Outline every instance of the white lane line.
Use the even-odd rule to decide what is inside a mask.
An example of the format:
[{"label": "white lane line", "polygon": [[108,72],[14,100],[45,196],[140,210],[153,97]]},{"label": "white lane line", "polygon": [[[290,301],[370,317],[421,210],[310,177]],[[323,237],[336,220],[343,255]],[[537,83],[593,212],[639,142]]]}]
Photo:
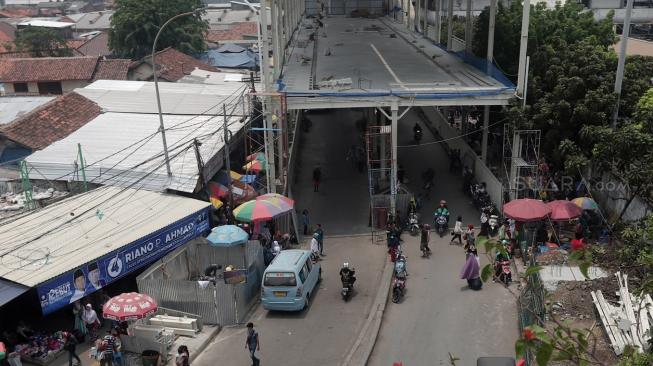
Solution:
[{"label": "white lane line", "polygon": [[374,45],[370,43],[370,45],[377,55],[387,70],[392,76],[394,78],[395,82],[401,85],[403,88],[404,84],[398,77],[392,69],[378,50]]}]

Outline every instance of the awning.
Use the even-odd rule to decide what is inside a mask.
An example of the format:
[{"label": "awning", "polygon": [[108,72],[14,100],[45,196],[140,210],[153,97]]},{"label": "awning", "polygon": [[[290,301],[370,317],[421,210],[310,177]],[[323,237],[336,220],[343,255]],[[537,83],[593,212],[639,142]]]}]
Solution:
[{"label": "awning", "polygon": [[25,286],[1,279],[0,280],[0,306],[2,306],[29,290],[29,287]]}]

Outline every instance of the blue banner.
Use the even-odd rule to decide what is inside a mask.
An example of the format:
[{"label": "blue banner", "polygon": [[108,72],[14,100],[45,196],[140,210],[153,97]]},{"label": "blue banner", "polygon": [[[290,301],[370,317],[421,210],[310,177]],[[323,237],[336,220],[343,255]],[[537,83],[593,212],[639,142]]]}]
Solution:
[{"label": "blue banner", "polygon": [[47,315],[90,294],[140,268],[151,263],[191,240],[207,233],[210,228],[208,218],[208,208],[205,208],[160,230],[140,239],[104,256],[38,286],[37,290],[43,314]]}]

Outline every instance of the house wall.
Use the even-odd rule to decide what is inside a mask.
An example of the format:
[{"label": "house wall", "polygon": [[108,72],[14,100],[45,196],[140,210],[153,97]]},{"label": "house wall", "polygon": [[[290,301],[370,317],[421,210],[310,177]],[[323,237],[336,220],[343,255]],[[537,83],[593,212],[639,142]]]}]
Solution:
[{"label": "house wall", "polygon": [[[69,80],[65,81],[62,81],[62,89],[64,93],[70,92],[77,88],[82,88],[90,84],[89,81],[85,80]],[[37,91],[38,93],[38,88]]]},{"label": "house wall", "polygon": [[615,9],[623,7],[622,5],[622,1],[620,0],[591,0],[590,5],[589,7],[593,9]]},{"label": "house wall", "polygon": [[[36,82],[28,82],[28,93],[31,94],[39,94],[38,85]],[[11,82],[5,82],[4,84],[5,94],[10,95],[14,94],[15,92],[14,88],[14,84]]]}]

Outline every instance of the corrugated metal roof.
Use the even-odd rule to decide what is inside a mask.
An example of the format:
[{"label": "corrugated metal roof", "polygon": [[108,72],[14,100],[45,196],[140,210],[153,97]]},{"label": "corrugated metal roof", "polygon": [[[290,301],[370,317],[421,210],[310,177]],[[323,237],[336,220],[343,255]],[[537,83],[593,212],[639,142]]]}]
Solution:
[{"label": "corrugated metal roof", "polygon": [[[222,137],[223,118],[219,116],[198,116],[164,115],[164,123],[166,127],[166,137],[169,150],[172,178],[168,178],[164,164],[164,156],[159,156],[149,162],[140,164],[163,151],[161,137],[157,132],[159,128],[159,120],[157,114],[115,113],[103,113],[72,134],[40,151],[36,152],[27,158],[31,170],[29,175],[35,179],[46,178],[50,180],[82,180],[81,172],[75,173],[75,162],[77,158],[77,143],[81,144],[83,153],[87,166],[85,170],[87,181],[108,185],[129,186],[156,191],[169,189],[192,193],[195,190],[199,176],[197,162],[194,150],[191,146],[195,137],[201,142],[200,155],[206,164],[221,151],[224,145]],[[235,135],[244,125],[240,116],[230,117],[229,130]],[[111,155],[123,149],[125,150],[110,157],[98,164],[93,163]]]},{"label": "corrugated metal roof", "polygon": [[25,215],[10,223],[0,226],[0,277],[23,285],[32,287],[96,259],[207,207],[209,203],[179,196],[131,189],[124,190],[114,187],[102,187],[87,193],[73,197]]},{"label": "corrugated metal roof", "polygon": [[[234,94],[240,95],[247,90],[247,84],[242,82],[225,82],[217,84],[196,84],[160,82],[159,88],[163,113],[185,115],[208,114],[222,114],[221,100]],[[135,81],[98,80],[84,88],[76,89],[76,92],[95,102],[106,111],[111,112],[144,113],[158,113],[154,82]],[[240,99],[230,98],[232,103],[241,102]],[[237,111],[242,113],[242,107]]]},{"label": "corrugated metal roof", "polygon": [[2,97],[0,100],[0,124],[5,124],[10,122],[24,114],[29,112],[55,98],[53,97]]},{"label": "corrugated metal roof", "polygon": [[71,27],[76,24],[74,23],[62,22],[55,21],[39,20],[32,20],[24,22],[17,24],[20,26],[32,26],[37,27],[58,28],[64,28]]}]

